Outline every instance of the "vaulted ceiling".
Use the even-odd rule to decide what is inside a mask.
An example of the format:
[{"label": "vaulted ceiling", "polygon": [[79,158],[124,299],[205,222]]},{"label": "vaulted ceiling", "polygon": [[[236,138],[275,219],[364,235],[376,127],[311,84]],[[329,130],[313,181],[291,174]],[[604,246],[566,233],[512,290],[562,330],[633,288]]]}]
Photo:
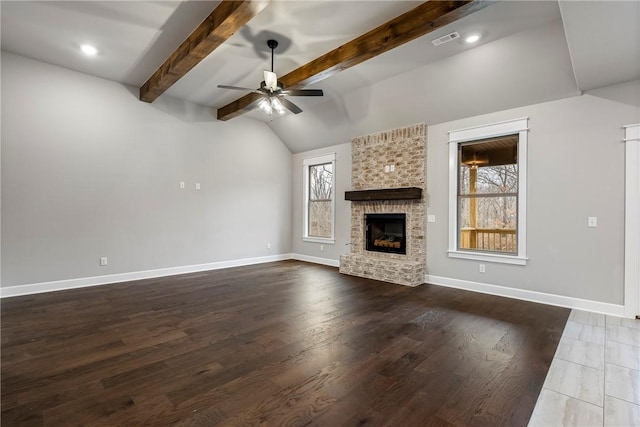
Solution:
[{"label": "vaulted ceiling", "polygon": [[[576,95],[584,91],[640,78],[640,1],[500,1],[396,48],[311,85],[324,90],[324,98],[292,98],[305,112],[270,117],[257,110],[242,116],[266,122],[294,152],[346,142],[353,136],[420,121],[430,124]],[[50,63],[140,88],[189,35],[220,3],[216,1],[1,1],[2,49]],[[271,68],[267,39],[274,38],[281,42],[275,54],[274,70],[280,77],[421,4],[414,1],[272,1],[221,41],[215,49],[160,96],[171,96],[218,109],[237,99],[244,93],[216,88],[221,84],[254,88],[262,79],[262,70]],[[81,56],[78,47],[84,43],[93,43],[100,51],[94,59]],[[436,47],[430,41],[456,30],[462,37]],[[482,37],[476,44],[466,44],[463,39],[472,32]]]}]

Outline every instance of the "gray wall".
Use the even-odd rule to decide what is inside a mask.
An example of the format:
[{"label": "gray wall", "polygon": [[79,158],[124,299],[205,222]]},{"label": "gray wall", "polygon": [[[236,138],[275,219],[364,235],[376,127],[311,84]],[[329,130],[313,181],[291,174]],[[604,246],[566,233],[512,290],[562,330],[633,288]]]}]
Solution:
[{"label": "gray wall", "polygon": [[[617,304],[623,303],[624,191],[624,150],[622,125],[640,122],[640,85],[637,81],[602,89],[580,96],[513,109],[429,126],[427,142],[427,213],[436,215],[436,223],[427,223],[427,273],[434,276],[470,281]],[[530,117],[528,196],[528,266],[520,266],[486,263],[486,274],[478,273],[478,262],[448,258],[448,131],[478,125],[487,124],[522,117]],[[326,151],[338,151],[334,146],[323,150],[294,154],[294,171],[293,248],[296,253],[335,259],[343,252],[341,246],[335,248],[336,252],[319,252],[316,244],[301,243],[301,173],[295,171],[302,158]],[[349,239],[349,202],[342,201],[336,212],[337,234]],[[350,166],[341,161],[337,165],[338,176],[350,174]],[[598,228],[587,228],[587,216],[597,216]],[[350,144],[337,145],[341,157],[347,157]]]},{"label": "gray wall", "polygon": [[[350,189],[351,159],[350,142],[293,155],[263,123],[241,118],[224,123],[211,120],[212,111],[163,96],[152,105],[138,102],[133,88],[34,61],[4,52],[2,56],[2,286],[6,286],[289,253],[336,260],[349,251],[350,207],[342,195]],[[427,268],[430,275],[466,280],[618,304],[622,303],[624,184],[624,150],[622,125],[640,122],[640,83],[633,82],[590,92],[579,96],[438,124],[429,125],[427,159],[427,210],[436,216],[436,223],[427,223]],[[479,274],[477,262],[447,258],[448,178],[447,131],[525,116],[530,118],[529,160],[528,265],[524,267],[487,263],[487,273]],[[320,249],[320,244],[302,242],[302,158],[336,152],[336,243]],[[587,216],[598,216],[598,229],[586,228]],[[109,267],[98,266],[100,256],[109,256]],[[422,120],[429,124],[429,114],[422,110]],[[178,181],[186,181],[187,189],[179,190]],[[199,192],[193,188],[195,182],[203,184]],[[377,109],[389,108],[382,102]]]},{"label": "gray wall", "polygon": [[[623,304],[624,248],[624,138],[623,125],[639,122],[640,110],[623,99],[614,100],[587,94],[581,96],[519,108],[431,126],[428,130],[427,212],[436,215],[436,223],[427,223],[427,272],[431,275],[472,281],[616,304]],[[478,273],[478,261],[451,259],[447,257],[448,239],[448,131],[521,117],[529,117],[528,169],[527,254],[530,260],[527,266],[486,263],[486,274]],[[634,92],[637,86],[628,83],[622,92],[619,87],[610,88],[609,94]],[[587,228],[587,219],[590,215],[598,218],[598,228]]]},{"label": "gray wall", "polygon": [[[350,233],[350,202],[344,199],[344,193],[351,189],[351,142],[293,155],[292,164],[293,173],[292,218],[292,252],[296,254],[329,259],[338,260],[340,255],[349,253]],[[335,231],[335,245],[323,244],[303,241],[303,211],[304,207],[303,190],[303,170],[302,163],[303,159],[330,153],[336,153],[336,176]]]},{"label": "gray wall", "polygon": [[[137,89],[2,52],[2,217],[2,287],[15,285],[291,253],[291,153],[264,123],[242,118],[223,123],[212,119],[213,111],[164,96],[151,105],[136,100]],[[99,267],[100,256],[108,256],[109,266]],[[186,189],[179,189],[179,181],[185,181]],[[202,189],[195,191],[195,182],[201,183]]]}]

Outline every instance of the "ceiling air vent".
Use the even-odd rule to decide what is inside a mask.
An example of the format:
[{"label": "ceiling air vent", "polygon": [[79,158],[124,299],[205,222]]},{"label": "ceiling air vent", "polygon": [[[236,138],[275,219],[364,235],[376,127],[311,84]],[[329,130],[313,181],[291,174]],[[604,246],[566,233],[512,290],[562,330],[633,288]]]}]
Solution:
[{"label": "ceiling air vent", "polygon": [[456,32],[452,32],[452,33],[446,35],[438,38],[431,41],[435,47],[445,43],[455,39],[457,39],[461,36]]}]

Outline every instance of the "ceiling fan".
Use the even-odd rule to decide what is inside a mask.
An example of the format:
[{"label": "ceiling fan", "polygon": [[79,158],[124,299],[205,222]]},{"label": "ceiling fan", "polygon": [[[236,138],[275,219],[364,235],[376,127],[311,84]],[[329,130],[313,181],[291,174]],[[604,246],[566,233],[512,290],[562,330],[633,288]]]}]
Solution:
[{"label": "ceiling fan", "polygon": [[267,41],[267,45],[271,50],[271,71],[264,70],[264,81],[260,82],[260,87],[256,89],[225,85],[217,85],[218,88],[246,91],[260,94],[263,98],[257,104],[258,108],[271,115],[274,110],[281,115],[285,112],[285,108],[295,114],[302,112],[300,108],[284,97],[286,96],[323,96],[323,91],[320,89],[298,89],[286,90],[283,84],[277,81],[277,76],[273,71],[274,51],[278,44],[276,40],[271,39]]}]

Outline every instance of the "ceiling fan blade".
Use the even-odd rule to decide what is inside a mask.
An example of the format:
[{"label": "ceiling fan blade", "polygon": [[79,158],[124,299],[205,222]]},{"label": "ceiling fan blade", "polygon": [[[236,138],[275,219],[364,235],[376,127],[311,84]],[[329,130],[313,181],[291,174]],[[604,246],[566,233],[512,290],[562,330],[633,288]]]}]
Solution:
[{"label": "ceiling fan blade", "polygon": [[282,92],[283,94],[293,96],[323,96],[323,91],[320,89],[300,89],[296,90],[287,90]]},{"label": "ceiling fan blade", "polygon": [[264,70],[264,77],[265,87],[270,90],[275,92],[278,88],[277,83],[277,77],[275,73],[270,71]]},{"label": "ceiling fan blade", "polygon": [[283,97],[278,97],[278,98],[285,107],[292,112],[292,113],[297,114],[301,113],[302,111],[299,107],[290,101]]}]

